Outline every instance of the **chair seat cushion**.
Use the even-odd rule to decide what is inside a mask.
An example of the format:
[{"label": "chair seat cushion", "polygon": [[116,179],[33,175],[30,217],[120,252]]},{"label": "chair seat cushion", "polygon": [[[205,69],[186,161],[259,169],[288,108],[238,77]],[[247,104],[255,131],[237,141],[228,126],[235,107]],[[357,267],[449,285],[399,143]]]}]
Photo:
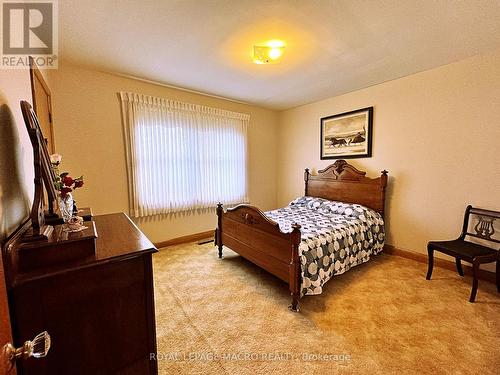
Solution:
[{"label": "chair seat cushion", "polygon": [[435,249],[443,252],[450,255],[459,257],[466,260],[468,259],[472,260],[476,257],[481,256],[495,255],[499,251],[477,244],[458,239],[455,240],[447,241],[433,241],[429,242],[429,246]]}]

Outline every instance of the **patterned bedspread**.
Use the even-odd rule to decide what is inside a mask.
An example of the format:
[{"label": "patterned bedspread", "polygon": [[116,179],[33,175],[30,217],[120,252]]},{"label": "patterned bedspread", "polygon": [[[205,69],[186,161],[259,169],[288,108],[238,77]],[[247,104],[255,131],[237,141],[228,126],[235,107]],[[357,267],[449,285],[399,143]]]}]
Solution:
[{"label": "patterned bedspread", "polygon": [[300,197],[293,201],[286,207],[271,211],[265,212],[266,216],[277,222],[282,232],[291,232],[293,223],[300,223],[302,236],[299,251],[301,262],[302,278],[301,295],[313,295],[322,293],[322,287],[332,276],[344,273],[352,267],[368,261],[372,255],[377,254],[383,250],[385,235],[383,217],[375,211],[357,204],[350,204],[311,197]]}]

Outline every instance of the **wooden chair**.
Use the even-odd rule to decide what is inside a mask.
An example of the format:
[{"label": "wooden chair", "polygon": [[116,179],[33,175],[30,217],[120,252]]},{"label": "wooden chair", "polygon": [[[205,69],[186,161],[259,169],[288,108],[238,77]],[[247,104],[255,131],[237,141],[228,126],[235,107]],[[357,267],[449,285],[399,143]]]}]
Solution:
[{"label": "wooden chair", "polygon": [[[500,212],[476,208],[468,205],[465,212],[462,232],[459,238],[449,241],[432,241],[427,244],[428,254],[428,271],[426,279],[430,281],[433,269],[433,261],[434,249],[456,258],[457,271],[460,276],[464,276],[461,260],[471,263],[473,272],[473,284],[469,302],[474,302],[476,296],[478,285],[478,275],[480,264],[494,262],[496,261],[496,283],[498,292],[500,293],[500,239],[494,238],[495,232],[495,228],[494,223],[496,219],[500,219]],[[480,244],[467,241],[466,237],[478,238],[482,242],[492,243],[495,248],[491,248]],[[470,219],[472,214],[477,220],[475,226]]]}]

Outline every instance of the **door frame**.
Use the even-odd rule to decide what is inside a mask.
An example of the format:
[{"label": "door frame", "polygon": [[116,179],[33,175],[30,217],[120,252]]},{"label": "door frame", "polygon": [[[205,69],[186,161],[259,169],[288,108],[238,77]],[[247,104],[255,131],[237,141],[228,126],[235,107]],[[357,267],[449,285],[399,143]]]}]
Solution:
[{"label": "door frame", "polygon": [[30,79],[32,96],[32,100],[33,108],[38,117],[41,117],[37,111],[36,95],[35,80],[39,82],[48,98],[48,103],[47,103],[49,114],[49,125],[50,133],[44,136],[50,137],[50,143],[51,147],[48,151],[52,154],[55,153],[55,139],[53,125],[52,106],[52,102],[51,91],[42,74],[35,62],[33,57],[29,56],[30,74]]}]

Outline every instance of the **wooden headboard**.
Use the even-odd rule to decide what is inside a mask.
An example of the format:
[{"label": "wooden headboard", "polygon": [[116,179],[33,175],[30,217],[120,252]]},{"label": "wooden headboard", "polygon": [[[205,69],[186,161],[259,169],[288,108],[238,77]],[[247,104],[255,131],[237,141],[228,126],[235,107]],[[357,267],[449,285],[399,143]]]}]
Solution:
[{"label": "wooden headboard", "polygon": [[372,209],[378,212],[383,216],[385,203],[385,190],[388,178],[388,172],[385,170],[381,172],[381,176],[377,178],[369,178],[365,176],[366,172],[360,171],[355,168],[344,160],[337,160],[335,163],[323,169],[318,171],[317,175],[312,175],[307,168],[304,175],[305,183],[305,195],[349,203],[357,203]]}]

